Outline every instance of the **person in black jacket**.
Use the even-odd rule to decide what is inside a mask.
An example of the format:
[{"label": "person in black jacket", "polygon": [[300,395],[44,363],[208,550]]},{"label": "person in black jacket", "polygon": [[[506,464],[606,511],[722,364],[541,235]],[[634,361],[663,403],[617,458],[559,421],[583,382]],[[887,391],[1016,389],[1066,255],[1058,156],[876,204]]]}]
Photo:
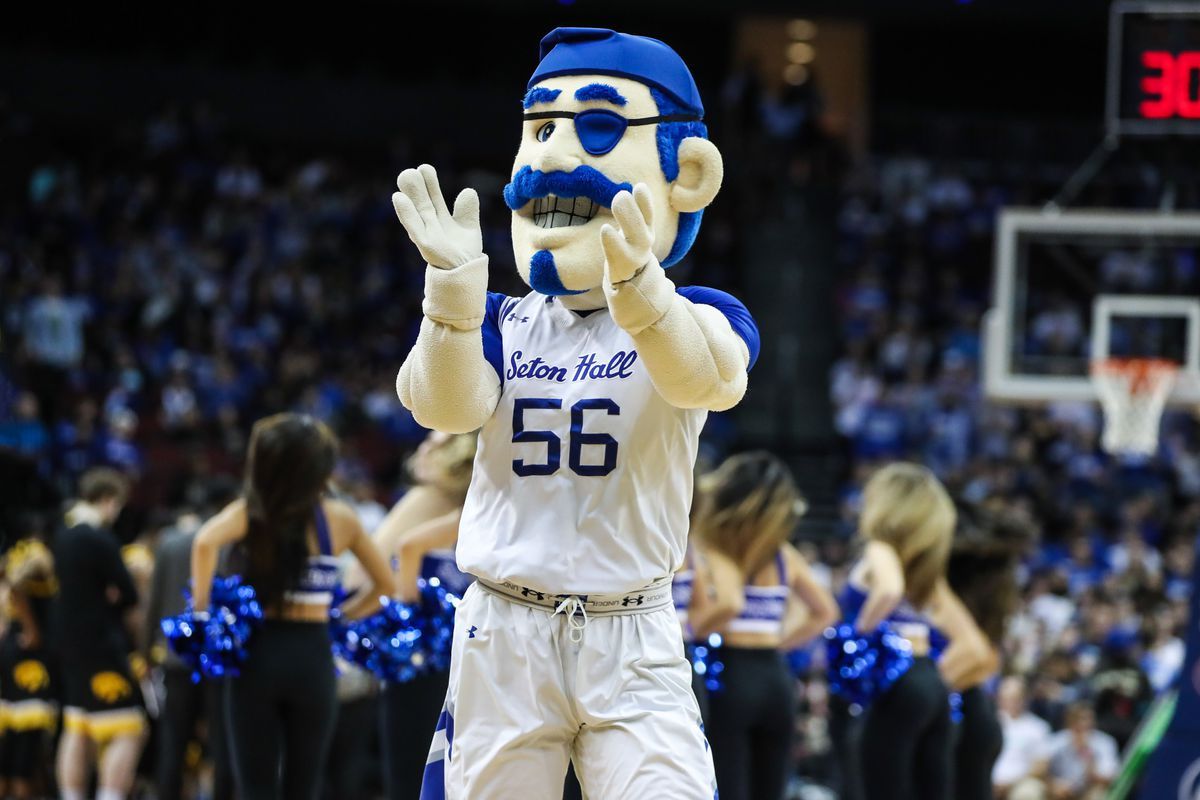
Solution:
[{"label": "person in black jacket", "polygon": [[123,624],[124,613],[137,603],[137,592],[121,555],[120,544],[109,528],[120,514],[129,492],[128,480],[110,468],[96,468],[81,476],[78,501],[66,514],[66,527],[58,533],[53,548],[59,591],[55,612],[57,646],[60,654],[64,694],[63,732],[58,751],[57,772],[62,800],[82,800],[87,790],[94,754],[99,752],[97,800],[121,800],[132,788],[147,729],[142,695],[129,667],[130,641]]},{"label": "person in black jacket", "polygon": [[[164,689],[156,734],[157,743],[155,767],[159,800],[175,800],[183,796],[186,753],[189,743],[194,739],[199,721],[206,721],[208,751],[214,763],[212,800],[230,800],[234,796],[232,767],[228,753],[223,699],[224,681],[193,682],[191,669],[165,643],[160,620],[182,613],[186,606],[184,592],[190,580],[192,545],[202,519],[192,514],[185,514],[178,519],[172,529],[165,534],[156,551],[154,570],[146,606],[143,640],[147,661],[160,666]],[[236,483],[217,480],[210,485],[207,501],[210,510],[220,509],[233,499],[238,487]]]}]

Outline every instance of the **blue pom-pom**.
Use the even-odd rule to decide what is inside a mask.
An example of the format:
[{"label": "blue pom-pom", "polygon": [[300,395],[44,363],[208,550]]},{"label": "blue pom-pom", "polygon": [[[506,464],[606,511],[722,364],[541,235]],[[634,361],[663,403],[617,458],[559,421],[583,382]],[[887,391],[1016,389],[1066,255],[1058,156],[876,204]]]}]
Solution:
[{"label": "blue pom-pom", "polygon": [[962,722],[963,716],[963,701],[961,693],[957,692],[950,692],[949,697],[950,713],[951,719],[954,724],[958,724]]},{"label": "blue pom-pom", "polygon": [[693,671],[704,679],[704,684],[710,692],[719,692],[723,687],[721,675],[724,670],[724,665],[721,657],[722,637],[717,633],[712,633],[704,643],[697,644],[690,646],[690,650],[687,654],[692,665]]},{"label": "blue pom-pom", "polygon": [[214,578],[208,619],[196,617],[190,595],[185,589],[187,608],[183,614],[164,618],[160,624],[170,647],[192,671],[192,680],[198,682],[202,677],[217,678],[239,675],[239,666],[246,658],[246,647],[254,631],[263,620],[263,613],[253,586],[243,583],[239,575]]},{"label": "blue pom-pom", "polygon": [[408,604],[387,598],[381,598],[382,608],[370,616],[354,621],[344,621],[339,611],[334,612],[330,623],[334,654],[342,659],[367,670],[385,681],[399,683],[410,681],[420,675],[448,670],[453,636],[454,612],[460,598],[444,590],[436,580],[429,582],[419,580],[420,598],[416,603]]},{"label": "blue pom-pom", "polygon": [[914,660],[911,643],[885,622],[874,632],[867,634],[858,633],[850,623],[843,623],[828,629],[824,632],[830,689],[836,694],[850,702],[852,711],[859,712],[884,693],[911,668]]}]

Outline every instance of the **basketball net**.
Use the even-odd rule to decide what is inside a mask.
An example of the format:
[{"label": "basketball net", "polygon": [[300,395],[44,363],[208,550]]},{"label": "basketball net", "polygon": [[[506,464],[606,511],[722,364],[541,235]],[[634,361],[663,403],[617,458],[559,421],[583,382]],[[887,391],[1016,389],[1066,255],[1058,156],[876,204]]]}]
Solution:
[{"label": "basketball net", "polygon": [[1091,368],[1091,378],[1106,418],[1101,445],[1109,453],[1151,456],[1157,451],[1161,417],[1168,397],[1173,389],[1179,370],[1179,364],[1160,359],[1128,358],[1110,358],[1093,361]]}]

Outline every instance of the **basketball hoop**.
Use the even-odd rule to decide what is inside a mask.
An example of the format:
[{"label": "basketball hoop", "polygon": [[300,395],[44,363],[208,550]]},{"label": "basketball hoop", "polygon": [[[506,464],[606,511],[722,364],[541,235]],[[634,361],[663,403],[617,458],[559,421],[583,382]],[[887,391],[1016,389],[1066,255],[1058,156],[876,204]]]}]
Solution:
[{"label": "basketball hoop", "polygon": [[1094,361],[1091,366],[1091,379],[1101,403],[1105,418],[1102,446],[1107,452],[1151,456],[1157,451],[1160,422],[1166,401],[1175,384],[1180,369],[1177,363],[1160,359],[1134,358],[1108,358]]}]

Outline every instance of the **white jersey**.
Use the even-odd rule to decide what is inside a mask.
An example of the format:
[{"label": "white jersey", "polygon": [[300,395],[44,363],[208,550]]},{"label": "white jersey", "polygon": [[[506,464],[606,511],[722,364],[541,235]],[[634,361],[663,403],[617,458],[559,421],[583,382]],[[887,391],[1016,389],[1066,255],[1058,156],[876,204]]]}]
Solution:
[{"label": "white jersey", "polygon": [[[509,582],[550,594],[615,594],[640,588],[674,573],[684,560],[698,440],[708,412],[672,407],[658,394],[630,336],[615,323],[606,308],[579,315],[554,298],[534,293],[519,299],[490,294],[483,334],[486,356],[502,379],[502,393],[494,414],[482,427],[472,480],[463,511],[456,557],[461,570],[496,583]],[[679,292],[720,308],[756,352],[758,335],[743,305],[727,294],[691,286]]]}]

